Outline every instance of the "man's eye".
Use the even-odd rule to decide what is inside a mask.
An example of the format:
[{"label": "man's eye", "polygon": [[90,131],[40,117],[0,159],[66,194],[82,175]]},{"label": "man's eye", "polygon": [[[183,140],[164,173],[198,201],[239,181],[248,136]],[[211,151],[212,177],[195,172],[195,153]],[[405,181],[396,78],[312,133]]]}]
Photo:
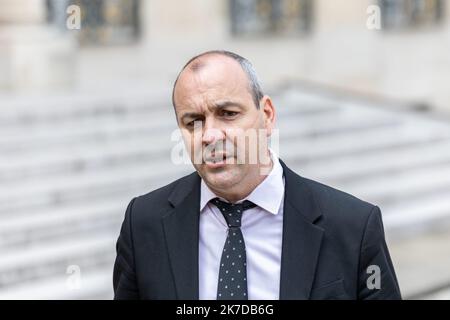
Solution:
[{"label": "man's eye", "polygon": [[224,115],[222,116],[231,117],[237,115],[237,112],[232,111],[228,111],[224,110],[222,114]]},{"label": "man's eye", "polygon": [[201,120],[194,120],[189,122],[185,125],[188,127],[201,126],[202,122]]}]

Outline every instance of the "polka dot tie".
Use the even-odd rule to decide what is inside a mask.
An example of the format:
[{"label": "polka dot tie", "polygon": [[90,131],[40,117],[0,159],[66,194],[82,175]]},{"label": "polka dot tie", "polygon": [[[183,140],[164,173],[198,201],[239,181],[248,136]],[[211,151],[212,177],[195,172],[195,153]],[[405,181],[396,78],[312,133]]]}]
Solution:
[{"label": "polka dot tie", "polygon": [[215,198],[212,201],[222,213],[228,225],[228,233],[222,253],[220,264],[217,297],[218,300],[247,300],[247,283],[246,260],[246,252],[244,240],[241,230],[241,220],[243,211],[255,207],[255,204],[247,200],[238,204],[233,204],[225,202]]}]

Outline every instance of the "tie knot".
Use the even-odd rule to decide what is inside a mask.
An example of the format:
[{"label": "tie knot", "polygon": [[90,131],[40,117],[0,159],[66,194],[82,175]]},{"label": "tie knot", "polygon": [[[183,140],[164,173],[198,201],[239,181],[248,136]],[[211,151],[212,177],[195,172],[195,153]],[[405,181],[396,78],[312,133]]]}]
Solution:
[{"label": "tie knot", "polygon": [[256,206],[253,202],[246,200],[241,203],[229,203],[222,201],[215,197],[212,201],[215,206],[220,210],[224,217],[229,227],[241,227],[241,220],[243,211],[252,208]]}]

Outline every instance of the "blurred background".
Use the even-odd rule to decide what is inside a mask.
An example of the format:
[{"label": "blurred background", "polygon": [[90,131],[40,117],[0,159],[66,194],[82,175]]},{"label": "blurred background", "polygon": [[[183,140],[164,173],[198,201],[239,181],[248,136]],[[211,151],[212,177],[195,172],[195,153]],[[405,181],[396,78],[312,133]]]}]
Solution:
[{"label": "blurred background", "polygon": [[126,207],[131,198],[164,185],[193,170],[192,165],[176,165],[168,161],[175,143],[171,137],[176,124],[171,103],[171,89],[178,71],[190,57],[205,50],[224,49],[237,52],[253,62],[266,92],[272,96],[277,108],[280,133],[279,156],[299,174],[344,190],[381,207],[387,239],[404,297],[410,299],[450,299],[450,5],[445,0],[214,0],[0,0],[0,299],[112,299],[112,269],[115,256],[115,245]]}]

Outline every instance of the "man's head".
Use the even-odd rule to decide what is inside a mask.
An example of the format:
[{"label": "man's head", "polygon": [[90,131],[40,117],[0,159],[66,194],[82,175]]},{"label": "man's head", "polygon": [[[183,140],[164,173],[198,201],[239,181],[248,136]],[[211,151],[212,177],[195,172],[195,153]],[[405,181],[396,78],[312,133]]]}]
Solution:
[{"label": "man's head", "polygon": [[[253,68],[248,60],[236,54],[225,51],[209,51],[193,58],[183,67],[174,85],[172,98],[178,124],[195,168],[206,183],[214,192],[232,201],[242,198],[252,191],[264,178],[261,174],[261,168],[268,159],[267,141],[262,141],[271,135],[275,120],[275,110],[269,97],[263,94]],[[253,138],[248,138],[242,141],[243,135]]]}]

